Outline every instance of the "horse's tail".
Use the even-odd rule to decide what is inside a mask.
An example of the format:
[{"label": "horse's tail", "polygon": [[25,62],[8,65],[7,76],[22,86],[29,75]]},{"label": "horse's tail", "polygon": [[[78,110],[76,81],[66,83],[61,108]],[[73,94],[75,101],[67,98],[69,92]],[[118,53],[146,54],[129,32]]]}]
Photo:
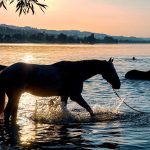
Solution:
[{"label": "horse's tail", "polygon": [[0,65],[0,71],[6,68],[8,66]]}]

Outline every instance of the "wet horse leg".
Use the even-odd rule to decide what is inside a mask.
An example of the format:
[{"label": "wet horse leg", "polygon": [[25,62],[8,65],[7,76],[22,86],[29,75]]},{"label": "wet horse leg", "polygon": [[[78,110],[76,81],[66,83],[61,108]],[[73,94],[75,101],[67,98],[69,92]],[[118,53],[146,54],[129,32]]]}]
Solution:
[{"label": "wet horse leg", "polygon": [[7,94],[8,98],[8,102],[4,111],[5,122],[8,122],[11,116],[11,121],[14,122],[16,121],[17,115],[18,106],[20,95],[21,97],[21,93],[19,92],[20,93],[16,92],[12,92]]},{"label": "wet horse leg", "polygon": [[15,103],[12,109],[11,117],[11,121],[14,122],[16,122],[18,109],[19,102],[20,96],[18,96],[14,98],[14,103]]},{"label": "wet horse leg", "polygon": [[75,95],[70,97],[70,99],[76,102],[81,106],[87,110],[93,118],[94,115],[93,110],[91,108],[83,98],[81,94],[77,95]]},{"label": "wet horse leg", "polygon": [[8,102],[4,111],[4,118],[5,122],[9,122],[9,120],[11,113],[12,100],[8,99]]},{"label": "wet horse leg", "polygon": [[64,106],[66,107],[67,105],[68,96],[61,96],[61,100]]}]

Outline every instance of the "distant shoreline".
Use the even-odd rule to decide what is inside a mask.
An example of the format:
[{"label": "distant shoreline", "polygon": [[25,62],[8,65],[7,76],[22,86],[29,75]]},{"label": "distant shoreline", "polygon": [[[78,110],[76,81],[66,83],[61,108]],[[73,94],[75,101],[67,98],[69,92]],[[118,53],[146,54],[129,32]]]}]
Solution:
[{"label": "distant shoreline", "polygon": [[0,43],[0,47],[2,46],[6,47],[4,46],[8,47],[6,46],[90,46],[88,47],[92,46],[105,45],[149,45],[150,43],[120,43],[116,44],[112,43],[108,44],[104,43],[91,44],[87,44],[83,43],[84,44],[79,43],[81,44],[77,43]]},{"label": "distant shoreline", "polygon": [[21,44],[19,45],[27,44],[31,45],[29,44],[33,45],[31,44],[35,45],[33,44],[38,45],[38,44],[45,45],[123,45],[121,44],[125,45],[132,44],[130,45],[135,44],[135,45],[142,44],[150,44],[150,42],[144,43],[136,43],[138,42],[134,43],[135,42],[131,43],[132,42],[128,43],[93,43],[95,44],[87,43],[51,43],[37,42],[15,42],[17,43],[11,42],[13,43],[9,42],[8,43],[6,42],[0,42],[0,45],[14,45],[17,44],[17,45]]},{"label": "distant shoreline", "polygon": [[45,44],[150,44],[150,38],[142,38],[130,36],[131,37],[119,36],[114,36],[105,34],[88,32],[87,31],[71,30],[58,30],[60,31],[54,30],[38,29],[30,27],[20,27],[8,25],[0,24],[0,43],[17,43],[15,44],[26,43]]}]

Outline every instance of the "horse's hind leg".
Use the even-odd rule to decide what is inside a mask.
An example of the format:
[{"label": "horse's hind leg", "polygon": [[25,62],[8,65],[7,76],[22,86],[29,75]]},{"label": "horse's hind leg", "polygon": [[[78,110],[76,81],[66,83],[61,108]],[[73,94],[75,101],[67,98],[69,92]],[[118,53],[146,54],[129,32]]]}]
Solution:
[{"label": "horse's hind leg", "polygon": [[8,102],[4,111],[5,122],[8,122],[11,116],[11,121],[14,122],[16,121],[17,115],[18,106],[19,100],[21,94],[17,92],[13,92],[8,94],[7,93],[8,98]]},{"label": "horse's hind leg", "polygon": [[81,95],[81,94],[78,95],[70,96],[70,99],[76,102],[81,106],[87,110],[93,118],[94,115],[93,110],[91,108],[83,98]]}]

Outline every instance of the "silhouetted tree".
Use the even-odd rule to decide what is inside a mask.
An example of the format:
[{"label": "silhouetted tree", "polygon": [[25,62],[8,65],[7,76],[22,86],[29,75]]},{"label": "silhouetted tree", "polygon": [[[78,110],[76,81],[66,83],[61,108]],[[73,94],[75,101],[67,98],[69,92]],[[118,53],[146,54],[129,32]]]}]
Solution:
[{"label": "silhouetted tree", "polygon": [[[44,33],[39,33],[35,34],[31,34],[29,37],[29,41],[34,42],[46,42],[46,37]],[[26,39],[26,36],[25,37]]]},{"label": "silhouetted tree", "polygon": [[30,40],[28,41],[35,42],[36,40],[36,35],[35,34],[31,34],[28,39]]},{"label": "silhouetted tree", "polygon": [[45,34],[43,33],[38,33],[36,39],[37,37],[37,41],[44,41],[45,39]]},{"label": "silhouetted tree", "polygon": [[15,42],[21,42],[25,40],[24,36],[25,37],[26,36],[21,35],[23,34],[17,33],[12,36],[12,40],[10,41]]},{"label": "silhouetted tree", "polygon": [[91,35],[87,37],[87,39],[88,43],[92,44],[96,43],[96,39],[93,33]]},{"label": "silhouetted tree", "polygon": [[48,34],[45,36],[46,42],[53,43],[55,42],[55,36],[53,35],[48,35]]},{"label": "silhouetted tree", "polygon": [[68,43],[77,43],[77,40],[74,38],[76,37],[70,36],[69,35],[67,39]]},{"label": "silhouetted tree", "polygon": [[67,35],[66,35],[62,33],[60,33],[57,38],[57,41],[61,43],[63,43],[67,42]]},{"label": "silhouetted tree", "polygon": [[33,15],[35,13],[35,9],[34,9],[37,5],[44,13],[44,9],[46,9],[47,5],[44,4],[39,2],[39,0],[1,0],[0,3],[0,8],[2,7],[6,9],[7,11],[7,4],[11,4],[15,2],[17,3],[16,6],[16,12],[19,12],[19,15],[23,14],[21,13],[27,14],[31,12],[32,12]]},{"label": "silhouetted tree", "polygon": [[3,42],[3,36],[4,35],[0,34],[0,42]]},{"label": "silhouetted tree", "polygon": [[10,35],[8,34],[7,33],[4,37],[3,41],[6,42],[11,42],[12,39]]},{"label": "silhouetted tree", "polygon": [[105,36],[104,39],[104,43],[118,43],[118,40],[117,40],[110,36]]},{"label": "silhouetted tree", "polygon": [[92,44],[96,43],[97,39],[95,37],[93,33],[92,32],[89,36],[85,37],[84,38],[82,41],[83,43],[87,43]]}]

